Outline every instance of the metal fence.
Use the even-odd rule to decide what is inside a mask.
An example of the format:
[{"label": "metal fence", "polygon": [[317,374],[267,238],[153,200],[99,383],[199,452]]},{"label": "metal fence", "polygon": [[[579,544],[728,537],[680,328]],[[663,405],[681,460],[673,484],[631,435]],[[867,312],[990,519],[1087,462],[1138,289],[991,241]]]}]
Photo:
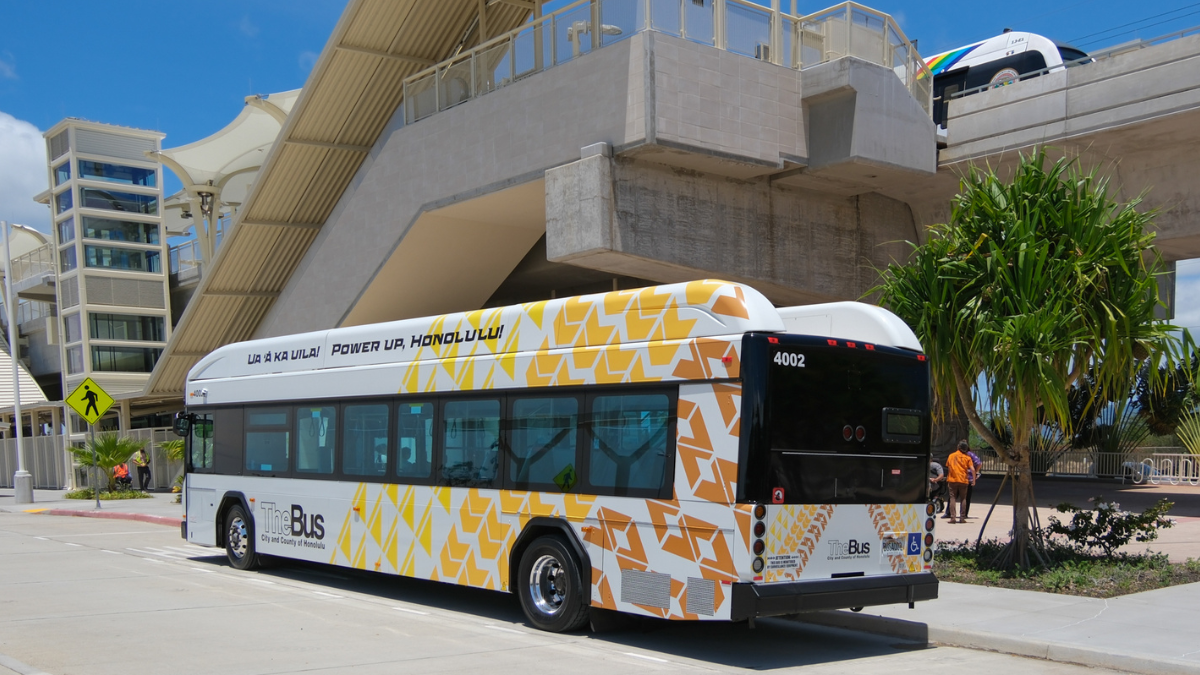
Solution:
[{"label": "metal fence", "polygon": [[[1127,453],[1070,450],[1058,452],[1031,452],[1031,466],[1033,475],[1131,479],[1137,482],[1169,482],[1174,478],[1174,484],[1185,483],[1200,484],[1200,456],[1179,453],[1177,448],[1158,448],[1146,447]],[[989,450],[978,451],[983,464],[981,474],[1003,474],[1007,472],[1007,465]]]},{"label": "metal fence", "polygon": [[[85,467],[76,466],[65,448],[63,436],[44,436],[23,438],[27,470],[32,474],[35,489],[67,489],[71,484],[71,474],[74,474],[75,486],[87,487],[94,472]],[[150,457],[151,477],[150,489],[169,489],[183,469],[182,461],[170,461],[160,446],[162,442],[178,438],[170,428],[130,430],[122,435],[128,438],[147,441],[146,449]],[[13,488],[13,476],[17,467],[15,438],[0,440],[0,487]],[[130,461],[130,474],[137,486],[137,471]]]},{"label": "metal fence", "polygon": [[653,30],[797,70],[850,55],[892,69],[928,114],[932,105],[932,75],[911,43],[890,16],[850,1],[805,17],[794,16],[745,0],[580,0],[405,79],[404,86],[405,121],[409,124],[641,32]]}]

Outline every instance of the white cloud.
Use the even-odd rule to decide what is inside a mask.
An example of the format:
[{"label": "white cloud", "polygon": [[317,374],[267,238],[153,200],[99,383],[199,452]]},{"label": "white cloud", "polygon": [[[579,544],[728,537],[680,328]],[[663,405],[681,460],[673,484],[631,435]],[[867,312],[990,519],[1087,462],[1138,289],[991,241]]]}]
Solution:
[{"label": "white cloud", "polygon": [[42,133],[33,125],[0,111],[0,196],[0,220],[30,225],[44,232],[49,232],[50,222],[49,207],[33,202],[33,196],[47,188],[46,148]]},{"label": "white cloud", "polygon": [[251,38],[255,37],[259,34],[259,29],[251,20],[248,15],[244,15],[238,25],[239,31],[245,36]]},{"label": "white cloud", "polygon": [[319,56],[316,52],[308,51],[302,51],[298,57],[298,64],[301,69],[302,70],[307,73],[314,67]]},{"label": "white cloud", "polygon": [[6,51],[0,54],[0,79],[18,79],[15,63],[15,59],[10,52]]}]

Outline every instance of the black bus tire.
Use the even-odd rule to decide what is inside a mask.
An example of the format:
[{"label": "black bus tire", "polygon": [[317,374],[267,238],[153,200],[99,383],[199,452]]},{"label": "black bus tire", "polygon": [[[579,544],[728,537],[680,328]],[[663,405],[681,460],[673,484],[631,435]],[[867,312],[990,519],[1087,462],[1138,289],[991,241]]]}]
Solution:
[{"label": "black bus tire", "polygon": [[522,555],[515,590],[527,618],[536,628],[550,632],[564,632],[580,629],[589,622],[590,587],[583,584],[579,563],[567,544],[555,536],[543,536],[532,542]]},{"label": "black bus tire", "polygon": [[242,570],[250,570],[259,566],[259,557],[256,552],[253,521],[245,511],[241,505],[235,504],[227,511],[225,520],[224,539],[225,548],[229,562],[235,568]]}]

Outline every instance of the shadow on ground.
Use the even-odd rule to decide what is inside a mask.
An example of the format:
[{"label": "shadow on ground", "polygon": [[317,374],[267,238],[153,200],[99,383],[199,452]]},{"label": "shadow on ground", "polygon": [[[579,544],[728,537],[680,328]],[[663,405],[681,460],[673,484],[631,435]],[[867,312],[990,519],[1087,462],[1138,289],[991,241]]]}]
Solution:
[{"label": "shadow on ground", "polygon": [[[834,663],[927,648],[924,643],[796,622],[785,618],[759,619],[753,629],[745,622],[679,622],[633,617],[623,618],[603,632],[582,631],[580,637],[660,653],[665,659],[674,656],[722,666],[762,670]],[[425,607],[431,610],[447,610],[493,621],[528,625],[516,599],[512,594],[470,588],[444,583],[391,576],[307,562],[273,560],[259,572],[265,576],[319,585],[329,591],[351,592]],[[218,566],[229,566],[224,556],[203,556],[192,560]]]}]

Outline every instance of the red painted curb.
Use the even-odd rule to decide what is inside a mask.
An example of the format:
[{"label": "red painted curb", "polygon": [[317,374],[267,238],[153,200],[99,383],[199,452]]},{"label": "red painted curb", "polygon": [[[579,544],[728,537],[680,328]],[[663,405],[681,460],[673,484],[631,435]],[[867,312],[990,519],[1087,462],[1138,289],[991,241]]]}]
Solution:
[{"label": "red painted curb", "polygon": [[112,519],[136,521],[178,527],[183,521],[182,517],[159,516],[147,514],[101,511],[87,511],[64,509],[48,509],[39,511],[35,513],[46,515]]}]

